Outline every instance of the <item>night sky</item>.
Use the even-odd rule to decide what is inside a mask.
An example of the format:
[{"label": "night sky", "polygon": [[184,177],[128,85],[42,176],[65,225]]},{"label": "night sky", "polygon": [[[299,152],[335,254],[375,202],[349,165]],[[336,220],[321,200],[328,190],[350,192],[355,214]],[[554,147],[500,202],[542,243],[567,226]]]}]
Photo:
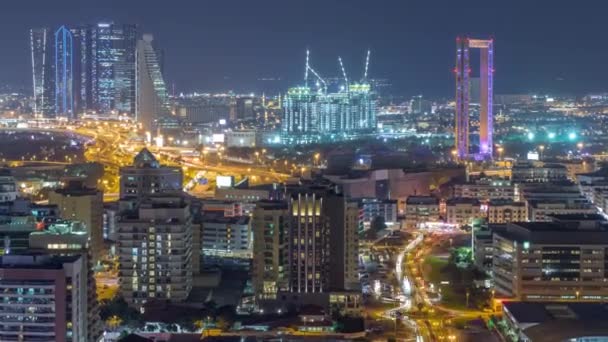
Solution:
[{"label": "night sky", "polygon": [[[488,0],[484,1],[464,0],[385,0],[216,0],[0,0],[0,83],[29,87],[31,79],[28,28],[41,26],[74,25],[109,20],[139,24],[140,31],[153,33],[166,55],[166,77],[169,85],[175,84],[177,91],[222,91],[231,89],[249,92],[292,85],[301,81],[304,69],[304,54],[307,46],[311,49],[312,65],[324,76],[338,76],[337,56],[341,55],[351,79],[359,78],[362,73],[365,49],[372,48],[370,75],[389,79],[393,85],[393,93],[407,95],[452,96],[455,37],[460,34],[495,38],[495,93],[543,92],[580,93],[608,90],[608,1],[564,0]],[[282,81],[273,85],[256,79],[279,77]]]}]

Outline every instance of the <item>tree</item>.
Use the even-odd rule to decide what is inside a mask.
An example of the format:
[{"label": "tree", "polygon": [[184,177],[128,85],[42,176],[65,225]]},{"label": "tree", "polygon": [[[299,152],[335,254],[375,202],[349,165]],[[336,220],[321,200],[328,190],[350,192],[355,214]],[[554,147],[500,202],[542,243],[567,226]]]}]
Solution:
[{"label": "tree", "polygon": [[378,216],[374,217],[370,224],[370,229],[376,232],[377,232],[387,228],[385,221],[385,220],[383,216]]},{"label": "tree", "polygon": [[216,327],[222,331],[227,331],[231,328],[232,324],[232,322],[227,319],[227,317],[223,316],[219,316],[216,320]]}]

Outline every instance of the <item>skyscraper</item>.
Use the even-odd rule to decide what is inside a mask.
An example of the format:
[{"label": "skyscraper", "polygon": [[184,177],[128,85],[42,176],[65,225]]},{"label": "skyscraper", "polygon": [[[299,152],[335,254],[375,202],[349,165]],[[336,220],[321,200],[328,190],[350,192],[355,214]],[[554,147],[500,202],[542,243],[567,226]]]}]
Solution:
[{"label": "skyscraper", "polygon": [[94,96],[97,110],[102,113],[108,113],[113,110],[133,116],[135,109],[135,55],[137,30],[135,25],[129,24],[117,24],[104,22],[96,25],[92,30],[92,61],[94,65],[91,69]]},{"label": "skyscraper", "polygon": [[166,87],[161,71],[157,54],[152,44],[153,38],[152,34],[144,34],[142,39],[137,42],[136,57],[136,120],[142,124],[145,130],[152,131],[157,120],[169,114],[168,99],[168,95]]},{"label": "skyscraper", "polygon": [[347,201],[334,184],[321,180],[315,180],[309,183],[287,186],[287,201],[259,201],[253,215],[254,244],[253,273],[253,282],[257,303],[260,307],[270,309],[285,309],[289,306],[313,304],[329,308],[334,295],[356,302],[360,293],[357,274],[358,260],[358,241],[357,237],[359,209],[357,203]]},{"label": "skyscraper", "polygon": [[47,64],[48,62],[46,58],[48,42],[48,29],[46,28],[30,29],[30,43],[33,81],[34,114],[38,115],[42,115],[45,102],[45,73],[47,70]]},{"label": "skyscraper", "polygon": [[55,114],[70,119],[75,119],[74,104],[73,79],[73,33],[65,26],[61,26],[55,33]]},{"label": "skyscraper", "polygon": [[494,53],[492,39],[486,40],[465,38],[457,37],[457,51],[456,66],[454,71],[456,76],[456,99],[455,122],[455,145],[458,158],[464,159],[469,157],[469,104],[471,100],[470,91],[470,61],[469,48],[480,49],[479,104],[480,106],[479,149],[478,153],[473,154],[475,159],[491,159],[493,152],[493,116],[492,112],[493,86],[493,59]]},{"label": "skyscraper", "polygon": [[192,287],[193,263],[193,238],[192,215],[181,190],[181,169],[162,167],[150,152],[144,148],[135,158],[133,166],[121,169],[121,199],[119,205],[120,215],[117,232],[120,280],[120,292],[129,303],[135,306],[143,306],[146,302],[155,300],[182,301],[186,299]]}]

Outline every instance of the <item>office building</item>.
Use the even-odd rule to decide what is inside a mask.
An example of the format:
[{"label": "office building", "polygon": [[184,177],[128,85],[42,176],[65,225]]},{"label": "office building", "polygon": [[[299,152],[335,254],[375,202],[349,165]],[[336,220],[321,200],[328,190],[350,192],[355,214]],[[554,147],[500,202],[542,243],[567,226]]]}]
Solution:
[{"label": "office building", "polygon": [[477,199],[471,198],[451,198],[446,201],[446,213],[447,223],[456,225],[460,227],[471,224],[473,220],[482,217],[480,203]]},{"label": "office building", "polygon": [[252,229],[254,237],[253,244],[252,282],[257,302],[276,300],[279,291],[285,291],[287,284],[287,271],[285,268],[287,255],[286,251],[286,247],[289,230],[289,214],[287,201],[278,201],[262,200],[257,203],[252,216]]},{"label": "office building", "polygon": [[252,256],[252,244],[253,238],[250,225],[250,217],[246,216],[239,216],[227,217],[223,215],[223,212],[204,212],[200,219],[201,233],[201,242],[202,254],[206,256],[224,258],[235,258],[250,259]]},{"label": "office building", "polygon": [[528,217],[528,221],[537,222],[546,221],[550,221],[550,216],[554,215],[573,214],[593,214],[597,212],[597,209],[582,196],[575,198],[565,198],[559,199],[555,198],[526,200],[526,210]]},{"label": "office building", "polygon": [[43,112],[43,108],[45,108],[45,81],[48,76],[44,74],[49,70],[47,63],[50,63],[47,59],[47,49],[50,44],[50,39],[49,30],[45,28],[30,29],[30,47],[31,53],[33,97],[34,101],[33,106],[33,110],[34,114],[40,116]]},{"label": "office building", "polygon": [[455,72],[456,80],[455,137],[455,145],[458,158],[465,159],[471,157],[469,138],[469,105],[471,100],[470,91],[470,49],[479,49],[480,53],[479,97],[479,151],[473,154],[474,159],[491,159],[493,154],[493,80],[494,68],[493,64],[494,54],[494,43],[492,39],[484,40],[465,37],[457,37],[457,51]]},{"label": "office building", "polygon": [[74,110],[74,56],[74,44],[72,32],[65,26],[61,26],[54,34],[55,48],[55,116],[64,117],[70,120],[76,119],[76,114]]},{"label": "office building", "polygon": [[251,97],[236,97],[236,120],[250,120],[255,118],[254,106],[254,102],[255,98]]},{"label": "office building", "polygon": [[0,175],[0,203],[7,202],[11,202],[16,200],[18,193],[17,186],[14,177],[10,176],[4,176]]},{"label": "office building", "polygon": [[95,41],[96,46],[93,58],[95,62],[94,89],[97,110],[103,113],[114,111],[120,114],[127,114],[131,116],[135,115],[135,92],[136,52],[137,30],[135,25],[131,24],[100,23],[95,26]]},{"label": "office building", "polygon": [[91,340],[88,334],[88,302],[87,271],[86,264],[80,256],[18,255],[5,255],[0,257],[0,286],[3,290],[0,294],[0,299],[3,309],[3,317],[0,321],[0,341],[32,341],[81,342],[100,341],[100,338]]},{"label": "office building", "polygon": [[70,181],[64,188],[49,192],[49,203],[58,207],[61,219],[76,220],[83,223],[90,239],[90,248],[92,263],[95,264],[99,261],[103,255],[104,246],[103,229],[103,193],[95,188],[88,188],[82,182],[76,181]]},{"label": "office building", "polygon": [[603,168],[594,172],[582,173],[577,174],[575,178],[581,192],[589,201],[595,204],[596,197],[596,193],[608,190],[608,169]]},{"label": "office building", "polygon": [[120,168],[120,198],[135,198],[159,194],[173,194],[182,192],[183,180],[182,168],[178,167],[172,167],[161,165],[151,152],[144,147],[134,158],[133,165]]},{"label": "office building", "polygon": [[608,309],[604,303],[585,303],[581,302],[575,303],[553,302],[527,302],[507,301],[502,304],[502,321],[505,325],[504,333],[507,339],[526,342],[533,341],[600,341],[608,337],[608,327],[605,323],[608,318]]},{"label": "office building", "polygon": [[379,217],[382,219],[385,224],[390,225],[397,222],[398,206],[397,200],[379,200],[375,198],[364,198],[357,200],[351,200],[357,202],[360,209],[360,213],[359,217],[360,223],[360,229],[369,227],[372,222]]},{"label": "office building", "polygon": [[543,163],[522,162],[518,162],[512,166],[512,174],[511,178],[512,182],[522,183],[526,183],[559,182],[568,180],[568,170],[563,164]]},{"label": "office building", "polygon": [[169,111],[168,95],[166,86],[160,69],[158,57],[152,43],[154,37],[150,34],[144,34],[142,39],[137,41],[136,55],[136,101],[135,106],[136,120],[142,124],[144,129],[148,131],[153,132],[156,125],[156,121],[168,115]]},{"label": "office building", "polygon": [[418,224],[428,222],[435,222],[439,221],[439,199],[432,196],[410,196],[406,198],[405,216],[406,228],[415,228]]},{"label": "office building", "polygon": [[[165,195],[161,194],[140,199],[128,199],[120,201],[121,215],[118,222],[117,241],[117,252],[119,260],[119,292],[130,305],[140,307],[151,301],[183,302],[188,296],[192,287],[193,266],[193,232],[192,219],[189,206],[181,195]],[[198,257],[196,251],[194,256]]]},{"label": "office building", "polygon": [[453,196],[463,198],[474,198],[486,203],[491,200],[496,199],[508,199],[515,200],[515,192],[516,186],[508,180],[500,178],[482,178],[470,182],[455,184],[453,187]]},{"label": "office building", "polygon": [[226,145],[228,147],[257,147],[261,145],[262,140],[262,136],[259,131],[253,130],[237,130],[235,131],[229,131],[225,133]]},{"label": "office building", "polygon": [[344,297],[334,298],[336,305],[341,305],[343,310],[357,310],[360,294],[357,272],[358,262],[358,235],[359,209],[356,203],[348,202],[333,184],[319,180],[287,186],[287,203],[267,201],[261,201],[254,211],[254,236],[265,237],[260,241],[254,242],[254,286],[259,305],[265,308],[286,310],[289,305],[300,306],[310,304],[319,305],[328,309],[332,295],[340,294]]},{"label": "office building", "polygon": [[498,295],[525,301],[593,301],[604,302],[608,297],[608,289],[605,285],[606,273],[605,260],[608,256],[608,236],[605,223],[598,220],[596,216],[572,215],[561,218],[554,218],[552,222],[528,222],[512,223],[493,229],[493,262],[492,271],[495,288]]},{"label": "office building", "polygon": [[87,276],[87,337],[86,341],[99,341],[102,334],[102,323],[99,316],[99,312],[93,266],[89,241],[89,235],[86,228],[81,222],[75,221],[58,221],[50,225],[47,229],[33,232],[29,236],[29,252],[41,252],[47,254],[66,256],[80,256],[82,260]]},{"label": "office building", "polygon": [[487,209],[487,215],[488,223],[493,224],[498,224],[514,222],[524,222],[528,220],[525,202],[514,202],[513,200],[505,199],[493,199],[488,202]]}]

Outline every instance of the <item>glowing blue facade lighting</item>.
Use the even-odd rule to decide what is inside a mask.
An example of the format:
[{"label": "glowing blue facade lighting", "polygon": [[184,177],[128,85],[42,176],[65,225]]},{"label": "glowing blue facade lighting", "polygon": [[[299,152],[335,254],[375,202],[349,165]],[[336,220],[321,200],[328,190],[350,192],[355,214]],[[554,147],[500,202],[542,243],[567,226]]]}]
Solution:
[{"label": "glowing blue facade lighting", "polygon": [[577,134],[574,132],[570,132],[568,135],[569,140],[571,140],[571,141],[576,139],[577,138]]},{"label": "glowing blue facade lighting", "polygon": [[528,132],[527,136],[528,140],[532,141],[533,139],[534,141],[535,136],[536,135],[532,132]]},{"label": "glowing blue facade lighting", "polygon": [[55,108],[56,115],[66,117],[69,119],[74,119],[73,73],[73,33],[65,26],[61,26],[55,33]]},{"label": "glowing blue facade lighting", "polygon": [[554,139],[556,136],[556,134],[552,132],[548,133],[548,138],[550,139]]}]

